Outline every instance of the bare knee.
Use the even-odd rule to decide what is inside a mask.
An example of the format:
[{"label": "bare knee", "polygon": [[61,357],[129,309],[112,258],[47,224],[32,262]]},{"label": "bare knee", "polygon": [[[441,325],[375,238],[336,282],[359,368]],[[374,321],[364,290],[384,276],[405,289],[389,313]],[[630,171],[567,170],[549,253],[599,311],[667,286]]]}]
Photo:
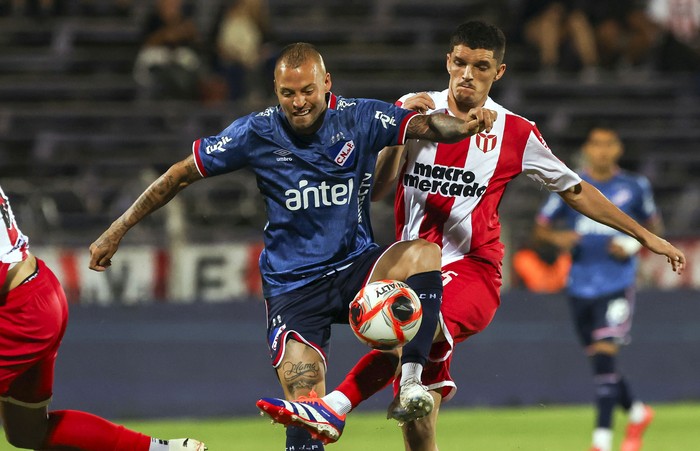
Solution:
[{"label": "bare knee", "polygon": [[436,244],[423,239],[417,239],[408,242],[409,246],[405,253],[404,257],[409,264],[411,268],[415,268],[413,274],[418,273],[435,270],[440,270],[441,266],[441,248]]}]

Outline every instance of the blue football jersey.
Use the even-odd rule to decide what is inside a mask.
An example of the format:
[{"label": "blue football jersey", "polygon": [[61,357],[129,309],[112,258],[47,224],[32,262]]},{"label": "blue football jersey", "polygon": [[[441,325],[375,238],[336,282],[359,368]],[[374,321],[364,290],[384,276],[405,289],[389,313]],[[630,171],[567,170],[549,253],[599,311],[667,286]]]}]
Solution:
[{"label": "blue football jersey", "polygon": [[[635,281],[638,262],[637,256],[621,261],[611,256],[607,250],[610,240],[615,236],[623,234],[605,225],[599,223],[579,213],[565,204],[559,195],[551,194],[539,213],[539,220],[548,223],[562,221],[567,228],[575,231],[582,236],[578,244],[572,251],[572,265],[567,286],[568,293],[572,296],[586,298],[600,297],[614,292],[623,290],[633,285]],[[592,179],[585,173],[581,174],[582,178],[598,189],[614,204],[624,212],[642,224],[648,222],[657,212],[650,183],[645,177],[621,171],[612,178],[604,182],[599,182]]]},{"label": "blue football jersey", "polygon": [[255,173],[259,190],[264,198],[268,221],[264,230],[264,248],[259,261],[265,297],[274,296],[302,286],[335,269],[346,267],[361,253],[375,246],[369,216],[370,195],[377,153],[386,146],[403,144],[408,121],[415,113],[378,100],[341,98],[330,94],[323,124],[315,134],[306,136],[295,134],[290,127],[281,108],[277,106],[237,119],[218,135],[199,139],[192,146],[199,173],[206,177],[218,175],[248,167]]}]

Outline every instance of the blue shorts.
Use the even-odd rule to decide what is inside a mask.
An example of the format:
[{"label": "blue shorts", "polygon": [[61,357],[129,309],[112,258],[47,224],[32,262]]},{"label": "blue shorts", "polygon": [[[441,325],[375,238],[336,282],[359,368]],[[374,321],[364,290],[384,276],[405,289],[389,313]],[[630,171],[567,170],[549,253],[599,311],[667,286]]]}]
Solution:
[{"label": "blue shorts", "polygon": [[594,299],[571,297],[571,306],[577,333],[582,344],[587,347],[596,341],[605,340],[612,340],[620,344],[628,343],[634,309],[634,289],[629,289]]},{"label": "blue shorts", "polygon": [[273,367],[277,367],[283,359],[287,340],[293,339],[312,347],[320,354],[325,364],[328,351],[332,324],[349,324],[349,305],[361,288],[366,284],[377,261],[387,249],[387,245],[365,251],[350,266],[340,270],[331,272],[303,287],[266,299],[268,345]]}]

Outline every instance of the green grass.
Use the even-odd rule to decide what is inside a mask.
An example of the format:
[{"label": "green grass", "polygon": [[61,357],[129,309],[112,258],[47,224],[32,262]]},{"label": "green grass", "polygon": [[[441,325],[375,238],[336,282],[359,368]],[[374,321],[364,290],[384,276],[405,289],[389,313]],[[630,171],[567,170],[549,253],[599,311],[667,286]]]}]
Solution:
[{"label": "green grass", "polygon": [[[593,422],[593,409],[589,406],[542,407],[478,409],[445,409],[441,412],[438,427],[439,446],[441,451],[585,451],[589,450],[591,429]],[[164,421],[126,421],[124,425],[163,439],[192,436],[207,442],[211,451],[261,450],[283,451],[284,431],[283,426],[273,425],[263,417],[238,417],[240,418]],[[644,451],[700,451],[700,404],[677,404],[655,405],[656,419],[646,434]],[[386,420],[378,413],[351,413],[343,436],[339,442],[326,448],[330,451],[351,451],[364,450],[403,451],[400,431],[395,422]],[[620,413],[616,418],[615,449],[619,449],[619,443],[626,421]],[[5,443],[0,442],[0,450],[12,449]]]}]

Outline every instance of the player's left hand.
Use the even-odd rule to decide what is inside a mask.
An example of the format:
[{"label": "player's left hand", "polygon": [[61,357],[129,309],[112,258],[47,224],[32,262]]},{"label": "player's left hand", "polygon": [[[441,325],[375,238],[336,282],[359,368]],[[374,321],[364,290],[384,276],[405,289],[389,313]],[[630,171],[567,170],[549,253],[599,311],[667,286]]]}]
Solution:
[{"label": "player's left hand", "polygon": [[483,131],[490,132],[497,117],[497,111],[492,110],[481,107],[469,109],[466,120],[469,133],[473,135]]},{"label": "player's left hand", "polygon": [[672,270],[680,275],[684,269],[686,264],[686,258],[683,252],[664,239],[652,234],[651,238],[645,243],[645,247],[657,254],[666,256],[668,263],[672,265]]}]

